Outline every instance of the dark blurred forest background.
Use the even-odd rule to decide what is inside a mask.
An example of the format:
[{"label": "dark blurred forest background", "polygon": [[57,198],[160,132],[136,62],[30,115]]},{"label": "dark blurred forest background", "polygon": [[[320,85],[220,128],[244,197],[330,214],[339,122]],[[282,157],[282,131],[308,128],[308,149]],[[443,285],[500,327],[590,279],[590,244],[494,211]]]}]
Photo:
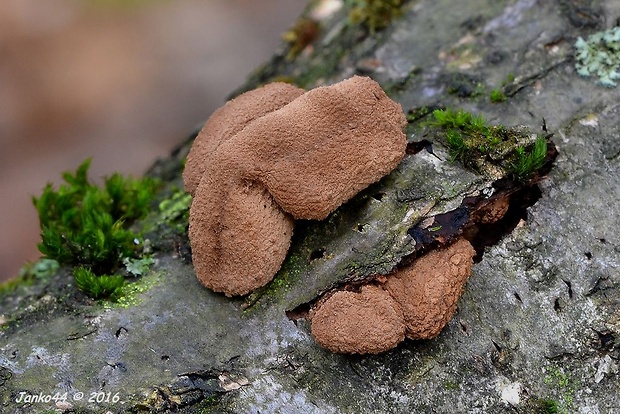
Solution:
[{"label": "dark blurred forest background", "polygon": [[91,177],[95,179],[117,172],[139,176],[159,157],[165,157],[171,149],[224,102],[228,93],[241,84],[250,71],[268,59],[281,41],[281,34],[292,25],[307,3],[303,0],[1,0],[0,8],[0,281],[15,276],[24,262],[38,259],[39,222],[31,200],[49,182],[60,183],[62,171],[73,170],[87,157],[92,157]]}]

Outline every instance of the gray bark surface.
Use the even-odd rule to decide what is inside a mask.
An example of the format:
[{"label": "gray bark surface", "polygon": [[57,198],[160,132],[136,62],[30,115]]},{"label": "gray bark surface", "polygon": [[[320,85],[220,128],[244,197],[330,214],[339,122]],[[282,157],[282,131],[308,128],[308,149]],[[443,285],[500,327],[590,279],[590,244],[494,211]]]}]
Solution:
[{"label": "gray bark surface", "polygon": [[[50,280],[20,287],[0,301],[3,329],[0,333],[0,412],[29,413],[59,408],[53,403],[15,403],[21,392],[34,395],[68,392],[67,412],[362,413],[620,413],[620,211],[620,89],[607,89],[575,73],[573,55],[575,38],[612,26],[620,16],[618,1],[461,0],[408,1],[391,25],[371,36],[358,26],[347,25],[345,9],[321,23],[321,36],[292,62],[285,58],[286,51],[278,52],[270,63],[253,74],[241,91],[278,78],[291,78],[306,88],[332,83],[355,74],[365,74],[378,81],[405,110],[436,105],[463,108],[502,125],[525,125],[537,132],[544,118],[560,154],[547,178],[539,184],[542,196],[513,231],[486,249],[467,284],[456,315],[435,340],[406,341],[395,349],[377,356],[336,356],[314,343],[305,320],[291,321],[285,312],[315,299],[317,294],[351,276],[354,263],[357,275],[387,272],[413,249],[404,234],[411,223],[402,224],[403,208],[389,202],[413,187],[428,196],[434,187],[443,187],[435,213],[453,210],[462,200],[465,187],[490,185],[452,171],[456,164],[436,164],[423,152],[408,157],[394,173],[361,194],[322,223],[304,222],[296,230],[299,235],[280,274],[270,286],[244,299],[230,299],[201,287],[187,258],[187,240],[177,234],[154,232],[157,263],[144,279],[149,288],[128,307],[105,307],[83,298],[77,300],[69,269],[63,269]],[[151,170],[174,186],[180,186],[181,162],[192,140]],[[87,402],[89,395],[100,392],[120,395],[119,402]],[[489,102],[488,92],[503,85],[508,101],[496,104]],[[344,234],[328,229],[349,228],[366,222],[365,233]],[[311,253],[318,246],[326,251],[324,257],[312,260]],[[386,194],[380,202],[371,197],[376,190]],[[83,401],[72,398],[78,391],[85,394]],[[351,253],[350,245],[358,245],[357,256]]]}]

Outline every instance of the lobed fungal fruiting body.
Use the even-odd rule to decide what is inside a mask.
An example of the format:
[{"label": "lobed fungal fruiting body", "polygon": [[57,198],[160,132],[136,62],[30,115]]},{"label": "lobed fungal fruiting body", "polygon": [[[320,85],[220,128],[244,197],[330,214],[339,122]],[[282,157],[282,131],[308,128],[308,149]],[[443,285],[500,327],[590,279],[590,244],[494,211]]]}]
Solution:
[{"label": "lobed fungal fruiting body", "polygon": [[184,186],[186,191],[193,195],[207,166],[210,162],[210,158],[221,143],[231,138],[253,120],[282,107],[306,92],[302,89],[286,83],[276,82],[245,93],[229,101],[225,105],[214,112],[196,138],[188,155],[183,175]]},{"label": "lobed fungal fruiting body", "polygon": [[186,190],[194,195],[190,212],[189,234],[197,277],[206,287],[229,296],[246,294],[269,282],[282,264],[289,246],[295,219],[322,219],[356,194],[394,169],[405,155],[406,141],[403,131],[406,121],[400,105],[388,98],[378,84],[369,78],[356,76],[331,86],[318,88],[305,93],[298,88],[283,84],[272,84],[240,96],[217,111],[200,133],[188,157],[184,179]]},{"label": "lobed fungal fruiting body", "polygon": [[385,287],[398,304],[403,313],[407,329],[406,336],[411,339],[429,339],[437,336],[443,328],[449,321],[456,310],[457,302],[463,292],[466,281],[471,275],[475,251],[467,240],[461,239],[445,249],[432,251],[427,254],[409,266],[388,277]]},{"label": "lobed fungal fruiting body", "polygon": [[334,352],[355,354],[380,353],[393,348],[406,337],[412,339],[429,339],[437,336],[452,317],[467,280],[471,274],[475,252],[470,243],[463,238],[442,250],[431,251],[410,265],[387,277],[386,281],[378,286],[363,286],[360,292],[339,291],[319,302],[312,311],[310,317],[312,335],[320,345]]},{"label": "lobed fungal fruiting body", "polygon": [[318,343],[334,352],[343,353],[375,354],[383,352],[396,346],[405,339],[406,326],[403,313],[399,305],[389,293],[380,286],[366,285],[361,288],[360,292],[339,291],[322,301],[312,316],[311,330]]}]

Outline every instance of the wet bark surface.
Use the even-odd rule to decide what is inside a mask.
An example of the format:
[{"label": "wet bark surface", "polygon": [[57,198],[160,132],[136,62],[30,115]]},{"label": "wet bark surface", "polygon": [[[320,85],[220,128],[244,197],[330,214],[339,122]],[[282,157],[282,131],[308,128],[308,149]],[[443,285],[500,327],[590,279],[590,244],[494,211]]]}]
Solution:
[{"label": "wet bark surface", "polygon": [[[105,307],[77,294],[68,268],[43,282],[22,286],[2,299],[3,330],[0,336],[0,402],[3,412],[40,412],[55,407],[55,402],[15,402],[23,395],[66,393],[71,409],[86,412],[166,412],[397,413],[406,412],[443,413],[620,412],[618,363],[620,342],[620,213],[620,90],[604,88],[575,74],[572,49],[576,38],[612,26],[620,14],[620,6],[613,1],[409,1],[389,27],[370,36],[361,26],[347,25],[344,8],[321,21],[319,37],[292,61],[284,50],[253,75],[241,91],[282,77],[309,88],[359,74],[371,76],[407,111],[423,107],[458,107],[485,116],[492,124],[524,125],[539,133],[544,122],[559,152],[546,178],[510,197],[512,222],[493,238],[494,228],[477,229],[488,233],[490,242],[479,242],[480,253],[454,317],[435,340],[405,341],[395,349],[376,356],[341,356],[322,349],[311,338],[303,308],[329,289],[389,272],[415,253],[420,219],[410,209],[434,216],[456,212],[473,194],[494,186],[458,163],[450,163],[446,151],[414,121],[407,130],[410,142],[427,140],[433,143],[433,153],[424,150],[409,154],[396,171],[357,196],[322,222],[298,222],[287,262],[271,284],[247,298],[230,299],[201,287],[194,274],[184,234],[159,230],[150,233],[158,261],[144,281],[149,287],[128,307]],[[150,171],[166,179],[169,186],[180,186],[181,163],[192,140]],[[508,99],[501,103],[490,103],[489,91],[502,87]],[[95,400],[100,392],[119,395],[119,402]],[[86,394],[83,400],[73,398],[79,392]]]}]

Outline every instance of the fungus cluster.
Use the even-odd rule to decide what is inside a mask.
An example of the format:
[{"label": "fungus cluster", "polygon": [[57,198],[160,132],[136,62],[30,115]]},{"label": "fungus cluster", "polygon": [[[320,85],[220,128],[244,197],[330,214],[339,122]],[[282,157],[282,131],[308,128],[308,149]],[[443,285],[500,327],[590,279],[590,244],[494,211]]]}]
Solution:
[{"label": "fungus cluster", "polygon": [[312,335],[321,346],[338,353],[377,354],[393,348],[406,337],[410,339],[429,339],[437,336],[453,315],[465,284],[471,273],[475,251],[467,240],[461,239],[442,250],[431,251],[408,266],[374,285],[363,286],[359,292],[347,291],[338,291],[319,301],[310,314],[311,328]]},{"label": "fungus cluster", "polygon": [[[331,86],[317,88],[308,92],[285,83],[273,83],[246,93],[229,102],[214,113],[198,136],[188,156],[183,178],[186,190],[194,196],[191,207],[189,233],[195,270],[198,278],[206,287],[229,296],[244,295],[268,283],[279,269],[287,253],[295,219],[322,219],[357,193],[393,170],[405,155],[406,141],[403,131],[406,121],[400,105],[389,98],[377,83],[369,78],[356,76]],[[369,296],[375,291],[372,287],[367,287]],[[384,305],[386,312],[394,306]]]}]

